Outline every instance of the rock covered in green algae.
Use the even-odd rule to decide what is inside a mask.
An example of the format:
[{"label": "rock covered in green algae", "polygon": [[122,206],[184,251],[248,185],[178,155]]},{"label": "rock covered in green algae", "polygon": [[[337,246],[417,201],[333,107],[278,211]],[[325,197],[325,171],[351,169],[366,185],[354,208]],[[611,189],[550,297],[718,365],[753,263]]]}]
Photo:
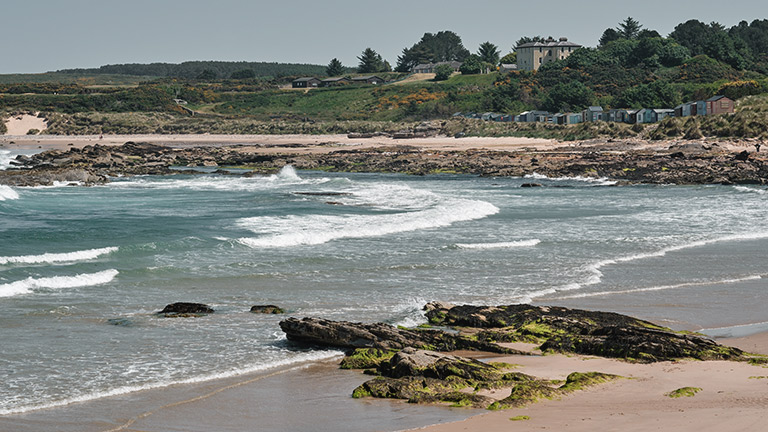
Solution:
[{"label": "rock covered in green algae", "polygon": [[316,318],[289,318],[278,323],[289,340],[299,342],[345,348],[371,348],[399,350],[408,347],[413,347],[437,351],[474,350],[480,350],[498,353],[515,354],[525,354],[520,351],[502,347],[494,343],[480,341],[475,338],[445,332],[440,330],[422,329],[407,329],[395,327],[384,323],[357,323],[341,321],[334,321]]},{"label": "rock covered in green algae", "polygon": [[458,306],[442,303],[431,303],[425,306],[427,317],[432,324],[477,328],[483,329],[475,337],[486,342],[514,342],[519,341],[540,343],[543,351],[563,352],[617,358],[643,362],[664,361],[683,358],[693,358],[703,360],[745,360],[745,353],[737,348],[726,347],[699,335],[679,333],[646,321],[617,313],[590,311],[560,307],[545,307],[522,304],[502,306],[478,306],[466,305]]},{"label": "rock covered in green algae", "polygon": [[[367,381],[354,390],[353,397],[367,397],[405,399],[412,403],[449,403],[455,406],[496,409],[522,406],[543,399],[551,399],[571,392],[618,378],[618,376],[594,372],[586,373],[571,373],[565,383],[544,380],[518,372],[507,372],[498,366],[463,357],[409,348],[396,353],[390,360],[381,363],[378,369],[382,376]],[[500,401],[476,393],[478,389],[511,388],[510,396]]]},{"label": "rock covered in green algae", "polygon": [[374,369],[379,367],[381,363],[387,361],[393,357],[397,351],[395,350],[387,350],[375,348],[358,348],[346,356],[342,360],[340,366],[341,369]]}]

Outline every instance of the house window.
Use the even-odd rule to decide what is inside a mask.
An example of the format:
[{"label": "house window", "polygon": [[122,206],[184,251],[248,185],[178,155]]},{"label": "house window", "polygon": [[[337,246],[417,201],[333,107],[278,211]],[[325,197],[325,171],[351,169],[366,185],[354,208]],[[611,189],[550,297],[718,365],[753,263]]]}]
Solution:
[{"label": "house window", "polygon": [[540,58],[539,59],[539,64],[542,64],[542,60],[544,59]]}]

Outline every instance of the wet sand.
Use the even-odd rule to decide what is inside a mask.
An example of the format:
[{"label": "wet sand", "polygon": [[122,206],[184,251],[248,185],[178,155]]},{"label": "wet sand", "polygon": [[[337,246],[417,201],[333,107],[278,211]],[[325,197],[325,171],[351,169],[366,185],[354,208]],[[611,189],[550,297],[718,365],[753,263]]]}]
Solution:
[{"label": "wet sand", "polygon": [[[351,390],[371,377],[358,372],[337,369],[338,359],[208,382],[134,393],[56,408],[0,417],[0,430],[80,432],[145,431],[223,431],[242,432],[258,430],[285,431],[393,431],[404,430],[445,431],[530,431],[534,430],[603,431],[695,430],[700,431],[762,431],[768,415],[768,368],[727,361],[691,361],[633,364],[610,359],[574,355],[520,356],[492,356],[475,352],[473,357],[516,364],[519,371],[544,378],[563,379],[572,372],[598,371],[620,375],[627,378],[571,394],[559,400],[545,400],[527,407],[494,412],[461,408],[413,405],[400,401],[350,398]],[[768,354],[768,332],[746,337],[719,341],[752,352]],[[698,387],[702,389],[695,397],[670,398],[665,394],[683,387]],[[505,389],[490,396],[503,399]],[[509,418],[528,416],[527,420],[513,421]]]},{"label": "wet sand", "polygon": [[389,400],[358,400],[350,398],[352,390],[371,377],[357,371],[339,370],[336,360],[195,384],[173,386],[156,390],[143,391],[55,408],[0,417],[0,430],[20,432],[56,431],[61,432],[173,431],[196,432],[308,431],[326,432],[349,431],[391,431],[459,420],[483,412],[479,410],[415,405]]}]

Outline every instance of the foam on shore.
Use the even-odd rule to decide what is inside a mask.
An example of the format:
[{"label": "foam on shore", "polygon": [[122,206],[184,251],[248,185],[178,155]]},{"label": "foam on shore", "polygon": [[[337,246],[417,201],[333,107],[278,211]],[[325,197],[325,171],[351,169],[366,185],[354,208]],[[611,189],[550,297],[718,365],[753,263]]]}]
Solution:
[{"label": "foam on shore", "polygon": [[19,199],[19,194],[14,189],[9,186],[5,185],[0,185],[0,201],[13,200]]},{"label": "foam on shore", "polygon": [[455,247],[462,249],[495,249],[512,248],[533,247],[542,242],[536,238],[531,240],[525,240],[509,242],[485,243],[477,243],[469,244],[457,243]]}]

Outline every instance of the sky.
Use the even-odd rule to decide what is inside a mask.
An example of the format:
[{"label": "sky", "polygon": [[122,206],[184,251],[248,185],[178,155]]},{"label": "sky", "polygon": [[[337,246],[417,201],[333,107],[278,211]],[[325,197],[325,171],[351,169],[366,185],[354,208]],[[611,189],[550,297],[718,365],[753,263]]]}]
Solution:
[{"label": "sky", "polygon": [[403,48],[413,46],[425,32],[454,31],[461,37],[466,48],[475,53],[480,43],[488,41],[498,45],[504,56],[521,36],[561,36],[585,46],[595,46],[603,31],[631,16],[647,28],[656,30],[665,36],[678,24],[694,18],[707,23],[716,21],[730,28],[741,20],[768,19],[768,3],[764,0],[733,0],[722,2],[695,0],[594,1],[586,0],[513,1],[467,0],[389,0],[378,2],[359,0],[288,1],[238,0],[15,0],[3,0],[0,6],[0,37],[3,54],[0,58],[0,73],[35,73],[72,68],[90,68],[107,64],[164,62],[173,63],[195,60],[251,61],[326,64],[333,58],[339,58],[345,66],[357,66],[357,57],[367,47],[373,48],[394,66]]}]

